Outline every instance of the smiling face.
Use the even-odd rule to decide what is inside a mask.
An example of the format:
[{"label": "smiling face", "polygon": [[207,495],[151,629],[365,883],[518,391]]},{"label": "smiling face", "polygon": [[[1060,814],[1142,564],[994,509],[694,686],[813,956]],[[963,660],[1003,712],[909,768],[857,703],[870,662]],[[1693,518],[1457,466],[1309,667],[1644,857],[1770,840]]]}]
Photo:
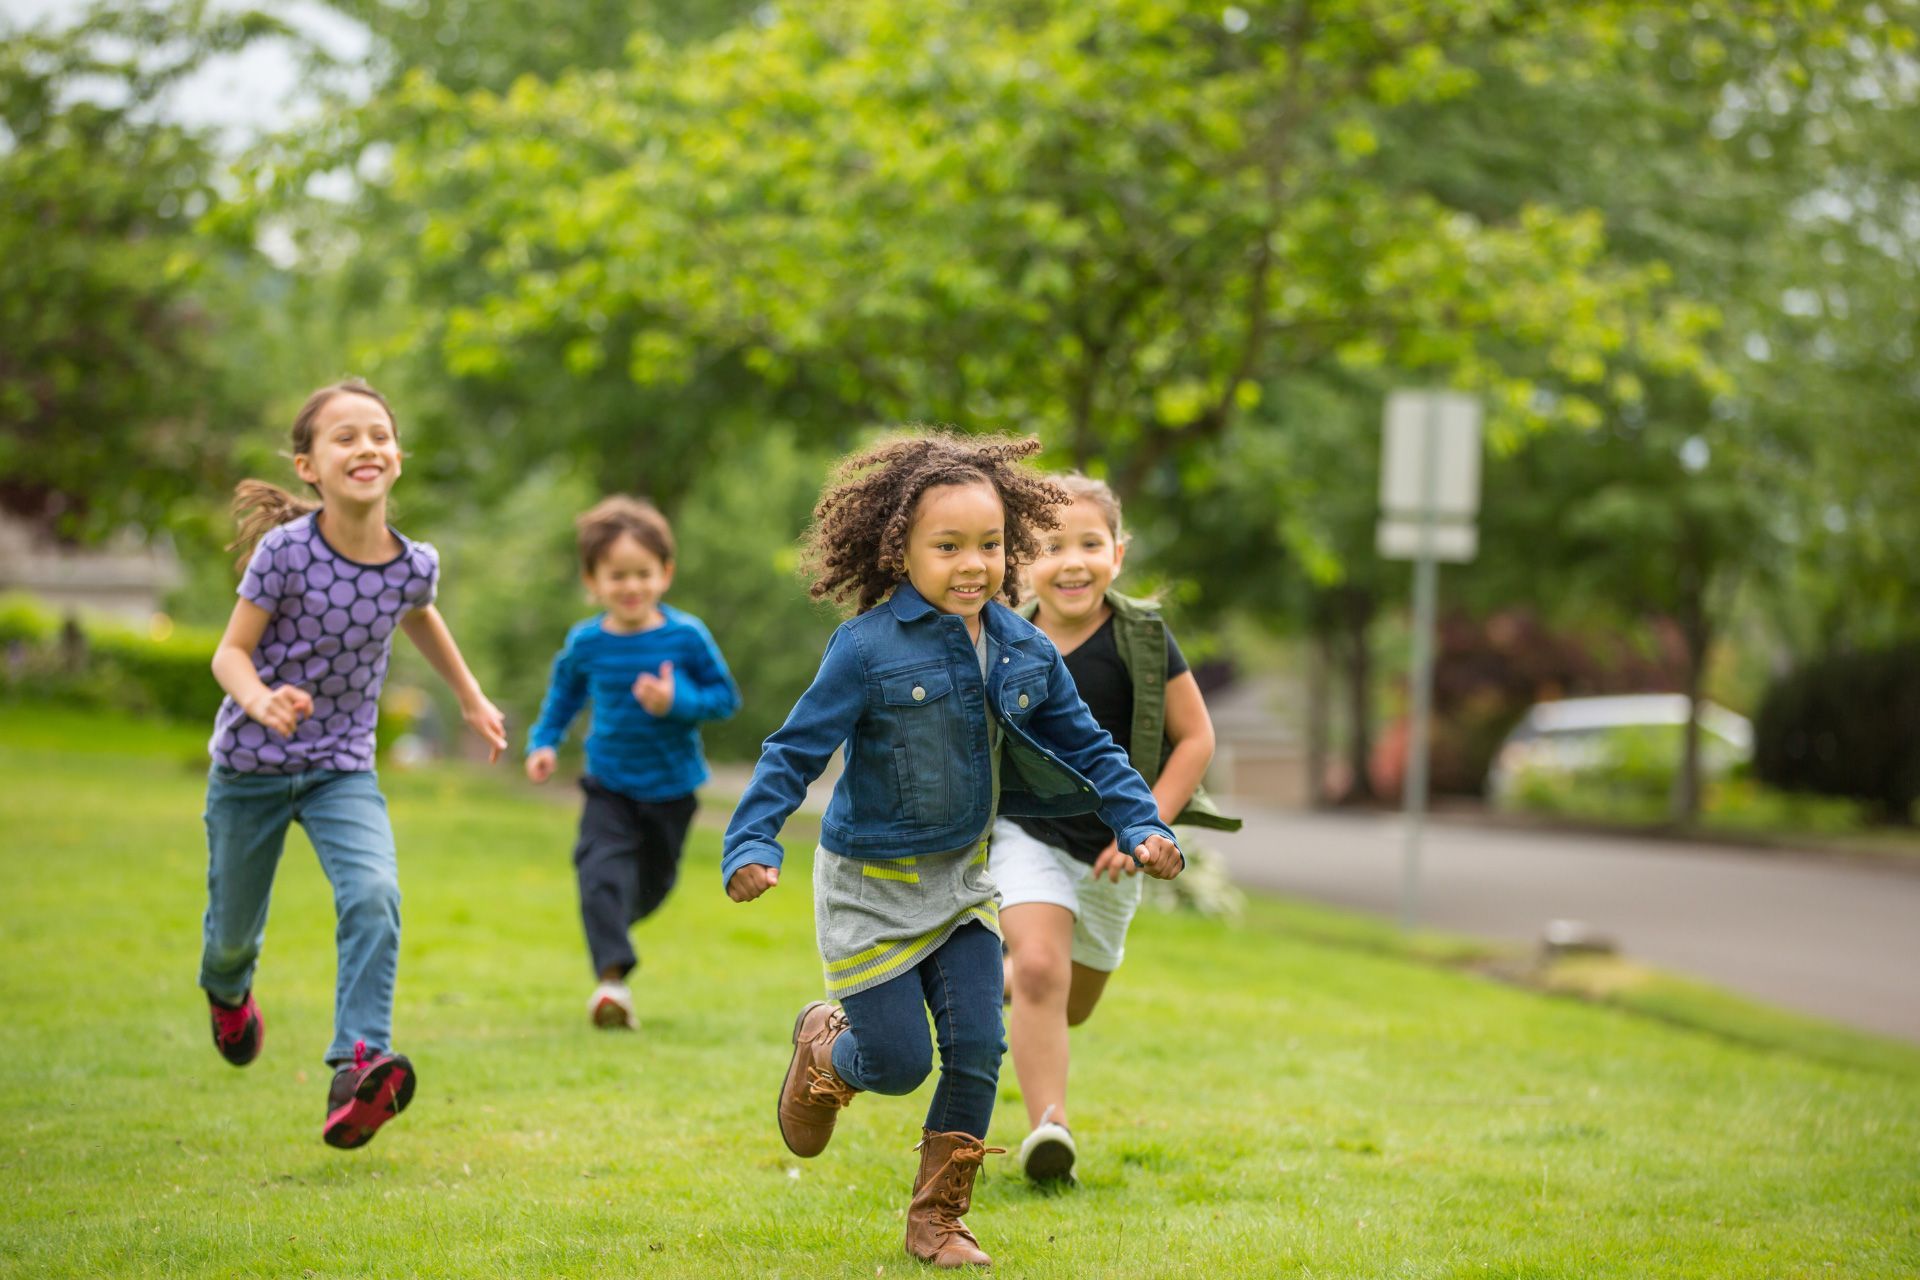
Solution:
[{"label": "smiling face", "polygon": [[1006,572],[1004,537],[1005,512],[997,490],[985,481],[931,487],[920,497],[906,541],[907,580],[936,609],[968,619],[971,632],[985,604],[1001,590]]},{"label": "smiling face", "polygon": [[622,633],[642,630],[656,624],[659,618],[658,604],[672,582],[673,567],[629,533],[621,533],[601,553],[590,570],[583,574],[583,580],[597,602],[605,609],[613,629]]},{"label": "smiling face", "polygon": [[325,506],[367,508],[383,504],[403,465],[396,430],[386,408],[369,396],[343,391],[335,393],[316,414],[309,451],[294,455],[295,470],[302,480],[316,487]]},{"label": "smiling face", "polygon": [[1060,512],[1061,527],[1044,535],[1042,554],[1027,568],[1027,581],[1038,601],[1042,622],[1069,626],[1095,618],[1105,607],[1104,596],[1120,570],[1125,556],[1125,546],[1116,542],[1105,513],[1095,502],[1081,499]]}]

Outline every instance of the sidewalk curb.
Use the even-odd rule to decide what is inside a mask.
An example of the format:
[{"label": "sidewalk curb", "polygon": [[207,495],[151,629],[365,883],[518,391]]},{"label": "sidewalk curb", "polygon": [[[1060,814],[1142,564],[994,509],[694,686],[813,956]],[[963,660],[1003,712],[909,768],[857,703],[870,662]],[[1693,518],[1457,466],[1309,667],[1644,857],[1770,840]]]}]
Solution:
[{"label": "sidewalk curb", "polygon": [[[1920,853],[1908,854],[1814,841],[1776,839],[1761,835],[1740,836],[1721,832],[1688,830],[1666,825],[1650,826],[1563,819],[1461,806],[1430,810],[1426,819],[1433,824],[1457,828],[1601,837],[1639,841],[1653,851],[1665,846],[1679,850],[1880,870],[1920,877]],[[1381,807],[1333,807],[1285,810],[1317,817],[1393,818],[1400,810]]]}]

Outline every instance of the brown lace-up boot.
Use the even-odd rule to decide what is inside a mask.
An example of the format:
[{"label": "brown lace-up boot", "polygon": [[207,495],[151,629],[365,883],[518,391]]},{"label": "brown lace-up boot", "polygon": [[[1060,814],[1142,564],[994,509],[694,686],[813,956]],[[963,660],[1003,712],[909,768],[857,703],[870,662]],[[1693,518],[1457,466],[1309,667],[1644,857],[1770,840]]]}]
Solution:
[{"label": "brown lace-up boot", "polygon": [[849,1025],[843,1010],[826,1001],[815,1001],[804,1007],[796,1021],[793,1034],[794,1052],[779,1095],[777,1115],[782,1138],[793,1153],[804,1158],[818,1155],[829,1143],[839,1110],[845,1107],[859,1091],[840,1078],[832,1068],[831,1045]]},{"label": "brown lace-up boot", "polygon": [[945,1269],[973,1265],[990,1266],[992,1261],[963,1222],[962,1215],[969,1210],[974,1180],[986,1154],[1001,1152],[962,1132],[939,1133],[926,1129],[918,1148],[921,1157],[913,1195],[906,1217],[905,1248],[910,1255]]}]

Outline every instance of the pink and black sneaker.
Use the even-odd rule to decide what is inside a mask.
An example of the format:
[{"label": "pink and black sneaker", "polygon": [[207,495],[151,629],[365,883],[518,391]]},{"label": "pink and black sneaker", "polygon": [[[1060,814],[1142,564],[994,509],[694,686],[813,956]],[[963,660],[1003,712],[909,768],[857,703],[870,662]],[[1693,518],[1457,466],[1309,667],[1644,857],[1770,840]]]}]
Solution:
[{"label": "pink and black sneaker", "polygon": [[408,1057],[384,1052],[368,1057],[365,1042],[356,1042],[354,1065],[340,1067],[332,1080],[323,1137],[328,1145],[348,1150],[367,1144],[381,1126],[405,1109],[412,1099],[417,1077]]},{"label": "pink and black sneaker", "polygon": [[249,989],[239,1006],[230,1006],[208,993],[213,1038],[217,1049],[230,1064],[240,1068],[247,1065],[259,1056],[264,1036],[264,1023],[259,1009]]}]

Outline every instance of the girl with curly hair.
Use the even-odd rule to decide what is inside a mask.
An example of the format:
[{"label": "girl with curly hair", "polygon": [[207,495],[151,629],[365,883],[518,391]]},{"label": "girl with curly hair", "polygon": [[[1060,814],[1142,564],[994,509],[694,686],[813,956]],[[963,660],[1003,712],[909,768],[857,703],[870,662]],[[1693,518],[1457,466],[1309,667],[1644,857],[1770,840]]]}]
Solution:
[{"label": "girl with curly hair", "polygon": [[986,844],[996,814],[1058,816],[1096,812],[1142,869],[1162,879],[1177,875],[1184,860],[1148,786],[1083,704],[1053,643],[1012,609],[1014,568],[1033,559],[1069,495],[1021,465],[1040,442],[931,432],[886,441],[843,461],[816,507],[809,542],[814,597],[854,602],[857,613],[829,638],[818,675],[764,750],[725,836],[722,873],[729,897],[746,903],[777,885],[784,854],[776,836],[835,750],[844,746],[846,764],[823,819],[813,867],[816,925],[828,996],[799,1011],[777,1109],[781,1137],[795,1154],[810,1158],[826,1148],[839,1112],[860,1091],[909,1094],[931,1073],[930,1011],[941,1069],[919,1145],[920,1163],[906,1217],[905,1249],[916,1258],[950,1267],[991,1262],[962,1220],[981,1161],[1005,1046],[1001,1023],[1003,980],[998,915]]}]

